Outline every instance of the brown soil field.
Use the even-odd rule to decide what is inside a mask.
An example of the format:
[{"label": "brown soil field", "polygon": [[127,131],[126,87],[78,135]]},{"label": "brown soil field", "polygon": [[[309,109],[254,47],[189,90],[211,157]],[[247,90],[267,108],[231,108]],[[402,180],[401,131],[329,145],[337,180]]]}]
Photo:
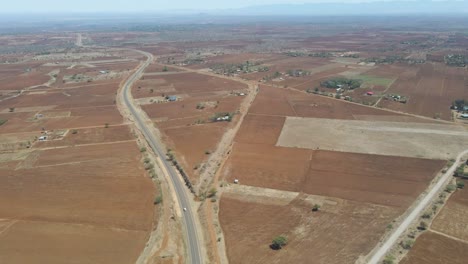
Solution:
[{"label": "brown soil field", "polygon": [[47,74],[47,72],[39,71],[33,71],[21,74],[1,80],[2,85],[0,86],[0,90],[20,90],[32,86],[40,85],[46,83],[51,78]]},{"label": "brown soil field", "polygon": [[158,86],[166,86],[171,85],[176,91],[176,93],[190,94],[203,93],[217,91],[228,91],[245,89],[246,86],[238,82],[233,81],[215,77],[194,73],[183,73],[181,74],[172,75],[156,76],[145,76],[145,81],[150,80],[155,80],[155,92]]},{"label": "brown soil field", "polygon": [[[14,169],[0,169],[0,186],[2,199],[0,199],[0,218],[13,220],[15,224],[0,237],[0,249],[2,257],[8,263],[23,263],[29,259],[49,263],[63,263],[64,259],[74,255],[76,261],[81,262],[114,260],[117,262],[134,262],[142,249],[154,224],[153,221],[155,212],[153,202],[155,191],[153,184],[146,174],[142,167],[139,150],[134,142],[119,143],[34,151]],[[18,254],[29,249],[31,254]],[[63,246],[65,251],[55,252]]]},{"label": "brown soil field", "polygon": [[12,107],[26,107],[41,106],[58,105],[58,108],[65,108],[89,106],[112,105],[114,104],[115,94],[118,88],[118,82],[113,81],[112,83],[94,84],[74,89],[48,91],[45,93],[25,93],[24,95],[8,100],[4,104],[3,102],[4,109]]},{"label": "brown soil field", "polygon": [[[311,211],[312,204],[297,198],[287,205],[275,205],[244,201],[242,197],[223,195],[220,202],[220,221],[222,226],[227,247],[227,255],[230,263],[310,263],[313,258],[313,263],[354,263],[360,255],[365,255],[373,248],[385,230],[386,224],[397,215],[392,208],[331,198],[332,202],[323,205],[320,211],[315,213]],[[272,239],[279,235],[285,235],[289,244],[282,249],[276,251],[269,248]]]},{"label": "brown soil field", "polygon": [[80,263],[130,263],[135,262],[141,250],[145,245],[148,236],[147,232],[135,230],[119,230],[88,225],[69,223],[44,222],[40,221],[21,221],[16,223],[3,233],[0,239],[0,262],[5,263],[33,263],[37,262],[46,263],[62,263],[70,261]]},{"label": "brown soil field", "polygon": [[451,120],[450,107],[451,103],[456,99],[468,98],[468,93],[466,89],[466,81],[468,77],[466,70],[458,68],[453,68],[443,65],[435,63],[430,64],[429,63],[417,66],[408,66],[415,74],[401,74],[393,85],[389,88],[388,93],[399,94],[409,97],[408,104],[403,104],[391,101],[382,100],[380,106],[392,109],[432,117],[439,113],[442,119]]},{"label": "brown soil field", "polygon": [[[26,132],[39,131],[43,128],[47,130],[62,129],[99,126],[103,127],[105,123],[113,125],[122,123],[122,117],[117,109],[112,104],[111,106],[75,108],[69,109],[71,113],[70,117],[59,118],[41,119],[34,120],[34,114],[30,113],[22,113],[22,115],[16,115],[12,118],[4,114],[8,122],[0,127],[0,133]],[[98,111],[99,115],[96,114]]]},{"label": "brown soil field", "polygon": [[[208,156],[205,151],[213,152],[226,129],[226,124],[222,123],[209,123],[211,124],[198,125],[167,129],[163,131],[166,137],[166,141],[169,148],[174,149],[177,157],[180,157],[179,161],[184,165],[187,173],[191,176],[195,166],[199,165],[206,160]],[[196,178],[192,178],[193,181]]]},{"label": "brown soil field", "polygon": [[438,264],[442,263],[459,264],[464,264],[468,258],[468,243],[465,243],[457,241],[439,234],[428,231],[421,235],[416,241],[416,242],[410,251],[400,263],[403,264]]},{"label": "brown soil field", "polygon": [[422,192],[440,169],[445,165],[445,161],[362,154],[277,147],[273,146],[236,143],[225,167],[222,174],[229,183],[238,178],[241,184],[289,191],[304,192],[310,194],[329,196],[352,200],[405,208]]},{"label": "brown soil field", "polygon": [[[468,189],[464,188],[465,189],[458,189],[455,193],[451,195],[449,200],[444,206],[441,212],[437,216],[431,225],[431,229],[435,230],[468,242],[468,227],[467,223],[468,219]],[[467,179],[464,183],[468,184]]]},{"label": "brown soil field", "polygon": [[260,86],[260,91],[248,113],[264,115],[292,116],[321,118],[340,119],[353,119],[357,118],[361,115],[384,116],[395,116],[402,115],[378,109],[345,102],[341,100],[337,100],[323,96],[304,93],[287,89],[270,87],[271,86]]},{"label": "brown soil field", "polygon": [[235,141],[241,143],[260,144],[275,145],[277,141],[283,127],[286,118],[281,116],[267,116],[251,114],[247,114],[244,119],[242,124],[236,136]]},{"label": "brown soil field", "polygon": [[76,145],[98,143],[105,143],[110,142],[123,141],[135,139],[132,135],[128,126],[125,125],[121,126],[111,126],[107,128],[101,127],[78,129],[76,129],[76,134],[73,134],[70,129],[64,138],[60,140],[55,140],[38,142],[33,146],[36,148],[43,148],[63,146],[72,145]]},{"label": "brown soil field", "polygon": [[[192,117],[205,116],[209,113],[211,115],[218,112],[235,112],[238,108],[243,97],[237,96],[228,96],[226,97],[219,97],[197,98],[188,98],[180,101],[163,103],[156,103],[142,106],[143,110],[147,113],[149,117],[154,118],[160,118],[175,119]],[[198,104],[206,101],[217,101],[219,102],[216,108],[207,108],[200,110],[196,108]]]}]

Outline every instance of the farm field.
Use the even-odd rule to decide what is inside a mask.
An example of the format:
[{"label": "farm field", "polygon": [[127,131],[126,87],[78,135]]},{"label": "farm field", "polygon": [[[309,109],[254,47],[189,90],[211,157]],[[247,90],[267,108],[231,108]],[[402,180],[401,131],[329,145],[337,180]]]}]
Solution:
[{"label": "farm field", "polygon": [[[385,227],[409,207],[445,165],[447,156],[436,151],[440,146],[428,147],[424,144],[438,144],[429,138],[419,144],[420,153],[411,146],[407,146],[405,139],[407,133],[395,133],[392,129],[407,130],[417,134],[417,138],[426,136],[428,132],[453,134],[452,145],[454,154],[459,149],[457,143],[466,133],[463,127],[442,125],[430,120],[421,119],[288,89],[261,86],[260,91],[250,109],[237,135],[229,157],[223,166],[220,177],[223,182],[232,183],[236,178],[240,185],[264,189],[299,193],[296,199],[284,204],[269,203],[267,199],[249,198],[243,193],[236,195],[226,191],[220,200],[220,219],[226,241],[228,259],[233,263],[274,263],[289,260],[300,263],[313,257],[319,263],[352,263],[366,255],[386,231]],[[324,211],[332,205],[323,202],[323,199],[335,201],[337,215],[314,215],[310,209],[313,204],[305,202],[302,196],[326,197],[318,200]],[[272,252],[268,245],[276,235],[287,235],[289,243],[284,249]],[[379,134],[386,128],[395,135],[386,135],[383,143],[368,134]],[[359,231],[360,222],[370,224],[370,230]],[[321,243],[315,243],[311,237],[328,237]],[[340,226],[340,233],[330,230],[331,226]],[[347,142],[350,148],[339,148]],[[390,138],[389,148],[383,147]],[[343,246],[339,241],[346,241]],[[398,151],[392,152],[395,147]]]},{"label": "farm field", "polygon": [[[236,114],[244,97],[234,95],[232,91],[247,91],[247,86],[238,82],[221,78],[195,73],[179,73],[175,74],[146,75],[136,83],[132,90],[132,94],[137,98],[142,108],[149,117],[154,120],[156,125],[162,133],[162,137],[168,147],[172,150],[192,181],[197,182],[200,169],[211,153],[215,151],[220,140],[225,132],[233,127],[237,121]],[[213,117],[221,113],[231,113],[233,122],[213,122]],[[177,96],[177,101],[167,101],[165,96]]]},{"label": "farm field", "polygon": [[404,95],[409,98],[408,104],[403,104],[387,100],[382,100],[379,106],[395,110],[431,117],[437,116],[445,120],[451,120],[451,116],[449,107],[454,100],[458,98],[466,98],[467,94],[466,85],[468,74],[465,69],[453,68],[443,65],[431,63],[427,63],[419,66],[404,66],[398,71],[405,71],[398,75],[397,79],[390,87],[387,93]]},{"label": "farm field", "polygon": [[468,244],[464,242],[460,242],[438,234],[428,231],[420,236],[408,254],[400,263],[405,264],[426,264],[446,263],[461,264],[465,263],[468,256]]},{"label": "farm field", "polygon": [[[313,212],[309,209],[314,205],[304,197],[299,196],[285,205],[273,205],[275,198],[269,198],[267,203],[250,199],[245,195],[224,194],[220,203],[220,219],[226,239],[227,253],[230,263],[280,263],[284,262],[305,263],[312,259],[317,263],[350,263],[355,261],[362,253],[370,250],[379,239],[378,234],[383,232],[387,223],[397,215],[393,208],[349,201],[327,197],[319,212]],[[288,246],[281,250],[273,251],[269,248],[272,239],[278,235],[285,235],[288,239]],[[322,243],[317,243],[318,239]]]},{"label": "farm field", "polygon": [[318,118],[304,118],[288,117],[276,145],[286,147],[295,147],[313,149],[320,149],[349,152],[383,155],[415,157],[438,159],[449,159],[467,148],[468,131],[462,126],[400,122],[362,121],[353,120],[349,121]]},{"label": "farm field", "polygon": [[[22,90],[17,96],[9,98],[11,91],[5,94],[6,101],[0,101],[0,119],[7,121],[0,126],[0,263],[63,263],[71,260],[81,263],[126,263],[135,262],[144,248],[153,229],[157,228],[159,212],[154,204],[155,195],[159,195],[143,166],[141,153],[129,126],[122,124],[123,120],[115,101],[120,82],[139,62],[135,60],[127,60],[97,52],[70,52],[66,55],[56,53],[48,55],[36,55],[34,63],[23,63],[17,67],[5,72],[3,89]],[[54,80],[39,87],[29,87],[49,81]],[[26,65],[32,69],[25,73]]]},{"label": "farm field", "polygon": [[442,209],[433,221],[430,227],[430,231],[426,232],[417,239],[414,246],[405,257],[401,263],[465,263],[468,256],[467,252],[468,248],[468,230],[465,224],[468,218],[467,210],[468,202],[468,192],[465,188],[456,190],[450,197]]}]

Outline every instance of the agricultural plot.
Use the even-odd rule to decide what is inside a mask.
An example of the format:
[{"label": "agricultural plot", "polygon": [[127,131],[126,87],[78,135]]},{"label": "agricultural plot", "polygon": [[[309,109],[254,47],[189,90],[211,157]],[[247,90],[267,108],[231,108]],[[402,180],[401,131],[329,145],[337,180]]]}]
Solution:
[{"label": "agricultural plot", "polygon": [[[209,156],[216,148],[223,135],[227,130],[232,128],[237,121],[236,114],[244,97],[236,95],[233,91],[245,91],[247,87],[241,83],[221,78],[194,73],[177,72],[177,74],[146,75],[132,88],[132,93],[138,100],[142,108],[162,132],[164,140],[169,148],[173,150],[177,158],[193,181],[196,181],[199,170]],[[215,122],[215,116],[231,114],[230,122]],[[167,100],[166,96],[175,96],[177,100],[173,101]],[[148,102],[145,98],[151,98]]]},{"label": "agricultural plot", "polygon": [[425,64],[418,66],[407,66],[410,70],[408,73],[400,75],[390,88],[387,93],[392,94],[400,94],[410,99],[406,104],[395,102],[388,100],[382,100],[378,106],[387,108],[425,116],[447,120],[451,120],[450,105],[454,100],[468,97],[466,86],[467,74],[466,70],[455,68],[451,68],[447,66],[439,64]]},{"label": "agricultural plot", "polygon": [[[111,260],[117,263],[124,263],[128,260],[135,261],[153,226],[153,201],[155,191],[151,181],[147,178],[138,157],[139,152],[134,142],[79,147],[70,147],[48,150],[37,150],[31,153],[14,169],[1,169],[1,191],[0,218],[12,220],[11,224],[0,240],[3,262],[20,263],[34,259],[51,263],[61,263],[67,254],[72,254],[76,260],[106,261]],[[66,239],[77,248],[73,253],[66,249],[57,253]],[[25,254],[27,249],[32,250],[31,254]],[[33,200],[29,199],[29,195],[34,196]],[[110,252],[103,255],[99,252]],[[26,191],[28,197],[23,196]],[[23,254],[12,252],[25,252]],[[24,235],[26,231],[29,235]]]},{"label": "agricultural plot", "polygon": [[437,264],[441,263],[462,264],[466,263],[466,259],[468,258],[468,244],[463,242],[457,241],[442,235],[428,231],[420,236],[408,254],[400,263],[405,264]]},{"label": "agricultural plot", "polygon": [[[396,216],[395,211],[389,207],[360,203],[327,197],[319,212],[311,212],[313,204],[299,196],[286,205],[275,205],[271,203],[276,198],[269,198],[269,203],[265,204],[260,200],[255,201],[245,195],[239,196],[227,194],[222,197],[220,204],[220,219],[225,236],[227,248],[227,255],[231,263],[279,263],[283,262],[306,263],[313,259],[317,263],[354,263],[360,255],[371,250],[388,222]],[[276,251],[269,248],[273,238],[279,235],[287,236],[288,244],[285,248]]]},{"label": "agricultural plot", "polygon": [[278,146],[314,149],[321,149],[338,151],[370,154],[428,158],[437,159],[450,159],[468,147],[468,132],[464,127],[451,125],[392,122],[372,121],[352,121],[310,118],[298,118],[288,117],[278,141]]}]

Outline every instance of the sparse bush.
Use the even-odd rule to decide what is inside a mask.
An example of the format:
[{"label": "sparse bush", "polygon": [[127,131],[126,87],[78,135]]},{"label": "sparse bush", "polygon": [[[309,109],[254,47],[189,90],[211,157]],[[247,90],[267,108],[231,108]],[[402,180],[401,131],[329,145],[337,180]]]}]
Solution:
[{"label": "sparse bush", "polygon": [[278,250],[282,248],[283,246],[287,245],[287,238],[283,236],[279,236],[275,238],[274,238],[271,245],[270,244],[270,248],[275,249],[273,250]]},{"label": "sparse bush", "polygon": [[78,132],[78,130],[74,129],[70,132],[73,134],[77,134]]},{"label": "sparse bush", "polygon": [[432,213],[430,212],[425,212],[421,217],[425,219],[429,219],[432,215]]},{"label": "sparse bush", "polygon": [[312,211],[316,212],[317,210],[318,212],[321,207],[319,204],[314,204],[313,208],[312,206]]},{"label": "sparse bush", "polygon": [[9,110],[9,112],[14,112],[15,110],[15,108],[14,107],[10,107]]},{"label": "sparse bush", "polygon": [[207,150],[205,152],[206,156],[207,155],[211,154],[211,151]]},{"label": "sparse bush", "polygon": [[141,147],[140,150],[141,153],[143,153],[147,151],[146,147]]},{"label": "sparse bush", "polygon": [[208,193],[208,197],[211,198],[215,196],[217,192],[217,189],[214,187],[212,187],[209,191]]},{"label": "sparse bush", "polygon": [[154,168],[154,165],[151,163],[145,163],[144,167],[146,171],[147,170],[150,170]]},{"label": "sparse bush", "polygon": [[107,123],[105,123],[104,127],[107,128],[109,127],[109,124]]},{"label": "sparse bush", "polygon": [[149,163],[151,160],[149,158],[145,158],[144,161],[144,163]]},{"label": "sparse bush", "polygon": [[156,197],[154,201],[154,203],[155,205],[160,204],[163,202],[163,198],[162,195],[160,195]]},{"label": "sparse bush", "polygon": [[450,193],[454,191],[455,191],[456,187],[455,185],[451,184],[450,184],[445,188],[445,192]]},{"label": "sparse bush", "polygon": [[428,226],[426,222],[423,221],[422,220],[417,228],[419,228],[417,229],[423,231],[427,229]]},{"label": "sparse bush", "polygon": [[407,250],[411,249],[414,243],[414,240],[407,240],[405,241],[403,243],[403,240],[400,244],[402,248]]},{"label": "sparse bush", "polygon": [[395,257],[391,255],[387,255],[384,259],[382,263],[385,264],[394,264],[395,258]]}]

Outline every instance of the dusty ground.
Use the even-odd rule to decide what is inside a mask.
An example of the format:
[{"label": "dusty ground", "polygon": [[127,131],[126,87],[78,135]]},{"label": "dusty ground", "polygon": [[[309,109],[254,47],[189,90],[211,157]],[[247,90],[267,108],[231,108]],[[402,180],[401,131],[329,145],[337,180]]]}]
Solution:
[{"label": "dusty ground", "polygon": [[[220,219],[226,239],[228,257],[231,263],[282,263],[287,262],[306,263],[313,259],[315,263],[353,263],[361,253],[370,250],[379,239],[379,235],[385,230],[385,226],[395,215],[395,211],[389,207],[359,203],[328,197],[324,198],[316,197],[310,200],[304,195],[297,196],[284,205],[284,198],[270,197],[266,199],[259,199],[260,194],[250,196],[244,192],[238,193],[227,192],[222,197],[220,207]],[[280,234],[288,237],[288,245],[282,250],[274,251],[269,248],[272,239]],[[324,201],[320,212],[311,212],[313,201]],[[275,200],[279,200],[279,204],[275,204]]]},{"label": "dusty ground", "polygon": [[468,143],[464,144],[468,138],[468,131],[462,126],[412,123],[369,121],[348,121],[328,119],[306,118],[294,118],[288,117],[277,144],[284,147],[296,147],[312,149],[319,149],[370,154],[400,156],[440,159],[449,159],[454,157],[460,152],[468,147]]},{"label": "dusty ground", "polygon": [[429,231],[420,236],[409,253],[400,263],[405,264],[432,264],[445,263],[462,264],[466,263],[466,259],[468,258],[468,244],[465,242],[460,242],[441,235]]}]

